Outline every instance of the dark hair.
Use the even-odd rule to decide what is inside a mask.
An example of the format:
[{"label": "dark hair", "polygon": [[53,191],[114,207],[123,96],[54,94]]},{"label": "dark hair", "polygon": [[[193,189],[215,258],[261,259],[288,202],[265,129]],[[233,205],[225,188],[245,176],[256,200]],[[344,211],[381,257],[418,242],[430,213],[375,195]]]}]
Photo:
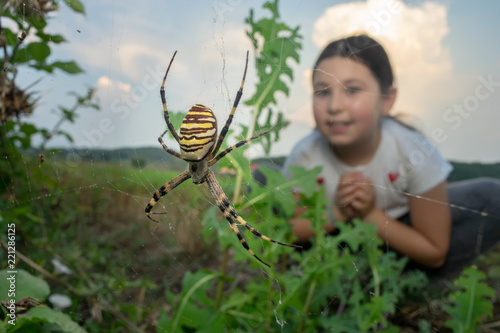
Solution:
[{"label": "dark hair", "polygon": [[[320,62],[326,58],[335,57],[345,57],[364,64],[369,68],[378,82],[382,93],[388,93],[389,89],[393,84],[394,78],[391,64],[388,56],[382,45],[372,38],[366,35],[362,34],[344,38],[334,41],[327,45],[318,58],[313,69],[316,70]],[[314,78],[314,70],[313,75]]]},{"label": "dark hair", "polygon": [[[387,53],[380,43],[365,34],[360,34],[336,40],[327,45],[318,58],[313,69],[316,70],[320,62],[325,59],[333,57],[345,57],[361,63],[367,66],[371,71],[379,84],[382,94],[387,94],[394,81],[394,77],[392,67]],[[388,115],[383,117],[392,119],[409,129],[419,132],[414,126],[408,124],[402,120],[404,114]],[[314,70],[313,75],[314,78]]]}]

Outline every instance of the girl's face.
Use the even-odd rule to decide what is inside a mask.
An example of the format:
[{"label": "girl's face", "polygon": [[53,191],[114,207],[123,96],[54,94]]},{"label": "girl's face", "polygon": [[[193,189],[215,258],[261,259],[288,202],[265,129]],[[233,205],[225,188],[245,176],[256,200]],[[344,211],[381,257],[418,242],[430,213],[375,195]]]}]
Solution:
[{"label": "girl's face", "polygon": [[377,147],[380,139],[380,131],[379,120],[382,115],[387,115],[394,101],[395,95],[394,87],[388,96],[383,96],[378,82],[368,67],[363,64],[344,57],[332,57],[322,60],[314,74],[313,81],[314,94],[313,99],[313,109],[316,126],[321,133],[331,144],[337,150],[352,149],[357,149],[367,146]]}]

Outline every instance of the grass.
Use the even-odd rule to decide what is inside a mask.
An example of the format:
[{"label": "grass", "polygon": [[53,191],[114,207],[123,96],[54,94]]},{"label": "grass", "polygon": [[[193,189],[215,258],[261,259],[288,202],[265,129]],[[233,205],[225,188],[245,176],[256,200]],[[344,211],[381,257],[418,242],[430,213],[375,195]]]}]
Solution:
[{"label": "grass", "polygon": [[[48,158],[41,168],[33,167],[31,171],[27,171],[32,197],[27,201],[45,208],[49,207],[50,212],[39,212],[40,223],[27,230],[18,222],[24,241],[18,249],[47,270],[51,269],[50,259],[57,257],[76,272],[78,290],[91,296],[77,302],[80,307],[72,309],[74,317],[81,321],[100,321],[95,308],[103,297],[126,313],[127,307],[135,309],[136,315],[147,316],[139,321],[146,324],[144,330],[153,332],[160,309],[168,310],[169,304],[165,304],[165,290],[180,292],[182,278],[187,270],[195,271],[202,268],[218,268],[223,255],[216,244],[208,244],[203,241],[200,222],[206,211],[214,205],[213,200],[205,186],[196,186],[189,180],[163,198],[154,209],[165,214],[156,216],[160,223],[155,223],[146,218],[144,209],[155,190],[180,172],[162,164],[151,165],[139,170],[126,163],[82,163],[76,167],[71,167],[57,160]],[[489,283],[500,296],[500,249],[478,259],[479,266],[489,275]],[[227,273],[238,281],[245,280],[241,264],[231,263]],[[233,177],[218,177],[227,195],[231,197]],[[51,188],[38,179],[56,179]],[[66,292],[62,286],[53,285],[53,291]],[[414,311],[427,310],[429,314],[428,304],[423,304]],[[26,161],[26,168],[36,164]],[[500,308],[497,302],[496,313],[500,314]],[[111,319],[108,314],[104,313],[105,318]],[[220,222],[226,224],[221,215]],[[46,193],[42,197],[36,193]],[[259,274],[253,271],[246,274]]]},{"label": "grass", "polygon": [[[199,211],[207,208],[211,205],[205,198],[207,193],[188,181],[181,185],[160,200],[153,211],[167,214],[153,216],[162,223],[156,224],[145,217],[144,209],[156,190],[179,173],[179,170],[170,170],[160,165],[154,165],[141,169],[136,169],[127,164],[113,163],[94,164],[90,163],[81,163],[75,170],[62,167],[58,171],[62,176],[60,185],[65,191],[74,192],[84,219],[90,221],[94,226],[110,236],[118,232],[123,237],[126,233],[133,234],[136,243],[148,243],[145,238],[150,238],[153,229],[158,238],[169,240],[165,245],[170,246],[179,246],[188,252],[196,252],[188,238],[182,230],[188,231],[199,225],[197,217]],[[143,235],[137,228],[148,230],[147,234]],[[122,242],[129,243],[131,239],[123,239]],[[131,232],[126,232],[127,228],[132,228]],[[137,235],[143,236],[138,240]]]}]

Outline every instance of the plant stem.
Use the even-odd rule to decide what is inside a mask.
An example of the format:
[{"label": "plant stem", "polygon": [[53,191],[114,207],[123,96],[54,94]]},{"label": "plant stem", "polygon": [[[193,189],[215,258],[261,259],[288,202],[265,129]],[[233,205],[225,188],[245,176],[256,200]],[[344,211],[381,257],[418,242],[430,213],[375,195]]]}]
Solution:
[{"label": "plant stem", "polygon": [[235,203],[239,202],[242,184],[243,178],[243,173],[241,169],[242,168],[238,168],[236,177],[234,193],[232,202]]},{"label": "plant stem", "polygon": [[10,157],[9,148],[9,144],[7,135],[6,122],[0,124],[0,154],[1,158],[6,158]]},{"label": "plant stem", "polygon": [[309,311],[310,306],[313,295],[315,290],[316,282],[316,278],[314,278],[309,288],[308,294],[306,300],[304,307],[303,314],[304,316],[302,321],[301,322],[298,332],[303,332],[305,323],[307,316],[307,314]]},{"label": "plant stem", "polygon": [[227,264],[229,257],[229,247],[225,247],[224,254],[220,270],[221,275],[218,280],[218,283],[216,292],[215,307],[216,312],[220,309],[220,305],[222,298],[223,288],[224,284],[223,277],[224,277],[226,272]]},{"label": "plant stem", "polygon": [[231,163],[234,167],[235,167],[237,176],[236,178],[235,189],[233,195],[232,201],[233,203],[237,203],[239,201],[239,197],[240,195],[242,182],[243,170],[236,160],[230,155],[226,155],[226,157]]},{"label": "plant stem", "polygon": [[[276,70],[267,85],[263,93],[259,97],[259,98],[256,102],[253,107],[252,114],[252,118],[249,125],[246,137],[247,140],[251,138],[253,135],[257,121],[257,119],[261,109],[261,106],[265,98],[269,93],[276,80],[279,76],[279,72],[280,71]],[[233,202],[239,202],[241,191],[242,186],[243,176],[241,168],[237,170],[235,185],[235,189],[233,198]]]},{"label": "plant stem", "polygon": [[177,332],[177,327],[185,307],[188,303],[189,299],[194,292],[205,283],[219,276],[219,273],[214,273],[209,275],[208,275],[201,279],[197,282],[191,287],[183,298],[177,310],[177,311],[172,327],[172,332]]},{"label": "plant stem", "polygon": [[272,301],[271,303],[272,295],[273,286],[272,288],[273,281],[273,277],[269,276],[268,281],[269,281],[268,288],[268,294],[267,301],[268,299],[267,306],[267,313],[266,317],[267,319],[265,325],[265,332],[271,332],[271,328],[272,308]]},{"label": "plant stem", "polygon": [[[28,265],[48,279],[62,285],[75,295],[79,297],[83,297],[74,287],[67,282],[58,278],[37,264],[17,250],[16,251],[16,256],[18,257]],[[9,246],[2,240],[0,240],[1,246],[7,251]]]},{"label": "plant stem", "polygon": [[259,98],[254,105],[252,112],[252,117],[248,130],[247,134],[246,139],[250,139],[253,135],[257,121],[257,118],[260,112],[261,107],[262,103],[265,98],[269,93],[271,89],[279,75],[279,71],[277,70],[276,70],[267,85],[266,88],[263,93]]},{"label": "plant stem", "polygon": [[374,285],[374,293],[375,297],[379,297],[380,295],[380,276],[379,276],[377,268],[372,264],[370,264],[373,277]]}]

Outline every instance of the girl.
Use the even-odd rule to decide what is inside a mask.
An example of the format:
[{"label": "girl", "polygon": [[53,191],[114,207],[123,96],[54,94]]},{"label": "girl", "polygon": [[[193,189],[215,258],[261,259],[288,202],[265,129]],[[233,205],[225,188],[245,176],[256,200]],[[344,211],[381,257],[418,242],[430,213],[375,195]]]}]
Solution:
[{"label": "girl", "polygon": [[[332,222],[323,227],[328,233],[335,230],[334,224],[356,218],[377,224],[378,236],[394,250],[409,257],[413,263],[426,270],[432,276],[442,276],[460,269],[477,255],[488,249],[500,239],[500,209],[494,198],[500,198],[500,181],[491,179],[482,179],[447,185],[446,180],[452,169],[451,165],[441,156],[432,143],[415,130],[401,123],[389,115],[397,95],[390,61],[383,47],[367,35],[357,35],[331,42],[323,51],[314,66],[313,77],[313,109],[316,126],[315,130],[296,145],[285,162],[284,171],[287,176],[289,166],[301,166],[308,169],[322,165],[321,177],[328,197],[332,203],[330,213]],[[291,221],[293,230],[300,243],[314,236],[310,221],[297,217]],[[470,209],[466,210],[450,208],[449,203]]]}]

